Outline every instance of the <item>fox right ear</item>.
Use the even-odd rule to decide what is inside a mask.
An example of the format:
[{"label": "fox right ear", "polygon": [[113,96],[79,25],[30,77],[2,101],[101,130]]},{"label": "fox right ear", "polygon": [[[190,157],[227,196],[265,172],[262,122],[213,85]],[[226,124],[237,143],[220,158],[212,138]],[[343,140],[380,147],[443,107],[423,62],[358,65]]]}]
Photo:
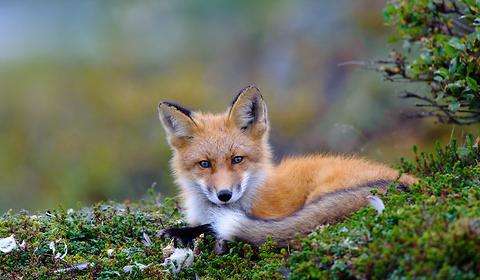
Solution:
[{"label": "fox right ear", "polygon": [[268,123],[267,108],[259,89],[254,85],[252,84],[240,90],[234,99],[231,107],[229,111],[229,120],[235,124],[240,129],[249,135],[255,138],[263,136],[267,132],[269,127]]},{"label": "fox right ear", "polygon": [[193,136],[193,133],[197,125],[196,124],[193,118],[190,110],[184,108],[177,104],[170,102],[163,101],[159,103],[158,108],[159,118],[164,128],[167,133],[169,142],[171,146],[177,147],[186,141]]}]

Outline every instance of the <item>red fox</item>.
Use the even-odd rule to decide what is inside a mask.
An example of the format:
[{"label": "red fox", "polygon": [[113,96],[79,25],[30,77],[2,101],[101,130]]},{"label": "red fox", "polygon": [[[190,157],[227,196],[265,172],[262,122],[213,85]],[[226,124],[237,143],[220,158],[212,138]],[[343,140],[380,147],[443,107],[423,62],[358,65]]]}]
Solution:
[{"label": "red fox", "polygon": [[307,234],[320,225],[337,221],[368,204],[368,197],[373,188],[384,188],[393,182],[405,187],[417,181],[414,177],[396,171],[382,164],[372,162],[352,156],[311,155],[285,159],[277,165],[272,164],[272,153],[268,142],[269,128],[266,105],[258,88],[254,84],[241,89],[226,112],[219,114],[192,112],[174,103],[168,102],[161,102],[158,107],[160,119],[166,131],[168,141],[173,151],[171,163],[176,181],[180,188],[187,220],[190,227],[167,229],[162,233],[179,239],[187,243],[202,232],[209,232],[215,235],[218,240],[242,240],[258,245],[265,241],[269,236],[283,246],[295,238],[296,234]]}]

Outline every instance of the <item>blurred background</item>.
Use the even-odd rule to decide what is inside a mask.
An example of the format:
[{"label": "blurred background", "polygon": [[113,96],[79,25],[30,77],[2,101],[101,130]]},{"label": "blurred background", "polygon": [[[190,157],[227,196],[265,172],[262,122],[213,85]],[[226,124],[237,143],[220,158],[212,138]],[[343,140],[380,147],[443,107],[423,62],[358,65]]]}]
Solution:
[{"label": "blurred background", "polygon": [[463,129],[434,125],[433,121],[404,118],[404,113],[412,109],[407,102],[397,97],[406,86],[418,89],[423,85],[393,84],[383,80],[380,74],[353,66],[338,66],[342,61],[384,59],[395,45],[388,44],[389,29],[383,24],[382,13],[385,2],[376,0],[272,1],[18,1],[0,1],[0,212],[11,208],[37,210],[56,206],[77,207],[101,200],[133,200],[142,197],[153,183],[157,183],[156,191],[169,195],[176,193],[168,167],[170,153],[156,114],[156,106],[161,99],[175,100],[187,107],[203,110],[224,110],[237,90],[252,82],[260,87],[269,105],[272,127],[272,143],[278,160],[281,156],[309,152],[331,152],[360,154],[395,165],[401,156],[412,157],[411,146],[417,144],[424,149],[430,149],[434,139],[449,140],[451,133],[461,134]]}]

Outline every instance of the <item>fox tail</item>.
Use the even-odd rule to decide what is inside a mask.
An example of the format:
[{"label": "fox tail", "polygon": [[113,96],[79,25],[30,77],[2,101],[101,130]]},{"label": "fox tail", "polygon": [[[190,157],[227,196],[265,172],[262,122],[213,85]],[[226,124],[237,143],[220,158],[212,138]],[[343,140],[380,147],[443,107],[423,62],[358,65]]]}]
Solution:
[{"label": "fox tail", "polygon": [[[233,240],[237,239],[258,245],[264,242],[269,236],[280,246],[284,246],[298,234],[302,235],[310,233],[317,227],[324,224],[337,222],[368,204],[372,189],[377,188],[386,188],[393,181],[383,180],[380,180],[352,188],[334,192],[327,194],[308,204],[291,215],[280,219],[262,219],[251,216],[241,211],[232,209],[219,211],[215,215],[215,219],[212,225],[213,230],[218,238],[226,240]],[[401,183],[397,187],[404,190],[407,186]]]}]

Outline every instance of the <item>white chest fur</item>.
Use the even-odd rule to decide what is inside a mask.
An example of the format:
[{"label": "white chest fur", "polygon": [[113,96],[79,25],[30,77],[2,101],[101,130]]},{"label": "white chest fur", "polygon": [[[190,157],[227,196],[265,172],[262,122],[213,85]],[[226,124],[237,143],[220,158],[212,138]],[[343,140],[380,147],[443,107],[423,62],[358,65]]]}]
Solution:
[{"label": "white chest fur", "polygon": [[183,205],[185,209],[186,218],[189,225],[194,226],[209,223],[209,216],[211,211],[209,211],[210,203],[204,199],[204,198],[197,194],[198,195],[189,195],[184,198]]},{"label": "white chest fur", "polygon": [[249,213],[258,187],[262,185],[266,176],[265,172],[260,171],[247,173],[242,182],[242,197],[236,201],[236,202],[224,205],[216,205],[210,201],[204,193],[193,183],[187,180],[176,180],[182,186],[183,192],[183,204],[187,221],[190,226],[194,226],[204,224],[211,223],[215,221],[222,211],[227,210],[239,211],[245,213]]}]

